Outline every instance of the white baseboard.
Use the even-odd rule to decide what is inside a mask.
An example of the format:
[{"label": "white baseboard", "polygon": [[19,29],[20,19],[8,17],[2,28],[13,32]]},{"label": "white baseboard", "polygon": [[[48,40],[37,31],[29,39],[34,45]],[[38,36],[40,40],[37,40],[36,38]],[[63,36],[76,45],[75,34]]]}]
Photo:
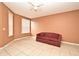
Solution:
[{"label": "white baseboard", "polygon": [[64,41],[61,42],[63,43],[71,45],[79,46],[79,44],[75,43],[68,42]]}]

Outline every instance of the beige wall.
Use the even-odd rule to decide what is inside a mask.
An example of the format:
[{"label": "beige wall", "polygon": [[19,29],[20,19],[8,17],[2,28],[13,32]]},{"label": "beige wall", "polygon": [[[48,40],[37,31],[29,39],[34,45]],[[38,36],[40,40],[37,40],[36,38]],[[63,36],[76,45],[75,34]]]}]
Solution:
[{"label": "beige wall", "polygon": [[74,10],[76,11],[72,11],[58,14],[46,16],[44,17],[40,17],[32,20],[32,34],[36,34],[40,32],[54,32],[62,34],[64,42],[65,41],[76,43],[79,43],[79,10]]},{"label": "beige wall", "polygon": [[[14,13],[5,5],[2,3],[0,3],[0,47],[4,46],[5,45],[16,38],[24,37],[25,36],[30,35],[30,33],[21,33],[21,22],[22,18],[27,18],[22,16],[21,16]],[[13,36],[10,36],[9,38],[8,34],[9,30],[8,32],[8,11],[11,11],[13,14],[14,15],[13,19],[14,17],[13,22]],[[5,28],[5,30],[2,29]],[[30,20],[29,17],[28,19]],[[30,27],[29,26],[29,28],[30,28]],[[31,31],[30,30],[30,32],[31,32]]]},{"label": "beige wall", "polygon": [[0,47],[2,46],[2,19],[1,21],[2,17],[2,11],[1,2],[0,5],[0,44],[1,42]]},{"label": "beige wall", "polygon": [[[3,46],[12,40],[13,40],[13,36],[11,37],[8,36],[8,8],[4,5],[1,3],[0,4],[0,19],[1,17],[0,22],[0,27],[1,31],[0,32],[0,47]],[[5,30],[2,29],[5,28]]]},{"label": "beige wall", "polygon": [[14,38],[19,38],[21,35],[21,17],[15,14],[14,17]]}]

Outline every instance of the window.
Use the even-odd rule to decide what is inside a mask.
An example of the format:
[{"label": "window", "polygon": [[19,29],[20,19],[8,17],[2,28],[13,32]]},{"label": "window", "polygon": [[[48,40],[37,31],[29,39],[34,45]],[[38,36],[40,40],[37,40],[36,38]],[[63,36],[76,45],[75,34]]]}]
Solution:
[{"label": "window", "polygon": [[29,33],[30,31],[30,20],[23,18],[22,21],[22,33]]},{"label": "window", "polygon": [[8,33],[9,31],[8,36],[12,36],[13,34],[13,13],[9,11],[8,14],[8,26],[9,28]]}]

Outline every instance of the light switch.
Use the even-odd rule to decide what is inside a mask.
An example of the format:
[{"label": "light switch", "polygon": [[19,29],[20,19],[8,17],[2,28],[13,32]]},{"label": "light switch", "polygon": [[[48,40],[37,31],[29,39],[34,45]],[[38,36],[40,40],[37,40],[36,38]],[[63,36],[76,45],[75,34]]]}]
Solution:
[{"label": "light switch", "polygon": [[3,32],[4,31],[7,29],[3,28]]}]

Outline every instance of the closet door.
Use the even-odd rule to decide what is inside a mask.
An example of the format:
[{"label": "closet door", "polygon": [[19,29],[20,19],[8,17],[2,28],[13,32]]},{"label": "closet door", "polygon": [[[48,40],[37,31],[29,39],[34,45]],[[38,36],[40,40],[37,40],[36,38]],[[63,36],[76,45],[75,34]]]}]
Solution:
[{"label": "closet door", "polygon": [[25,33],[30,33],[30,20],[23,18],[22,19],[22,31],[20,32]]},{"label": "closet door", "polygon": [[9,11],[8,12],[8,33],[9,31],[8,36],[13,36],[13,13]]}]

